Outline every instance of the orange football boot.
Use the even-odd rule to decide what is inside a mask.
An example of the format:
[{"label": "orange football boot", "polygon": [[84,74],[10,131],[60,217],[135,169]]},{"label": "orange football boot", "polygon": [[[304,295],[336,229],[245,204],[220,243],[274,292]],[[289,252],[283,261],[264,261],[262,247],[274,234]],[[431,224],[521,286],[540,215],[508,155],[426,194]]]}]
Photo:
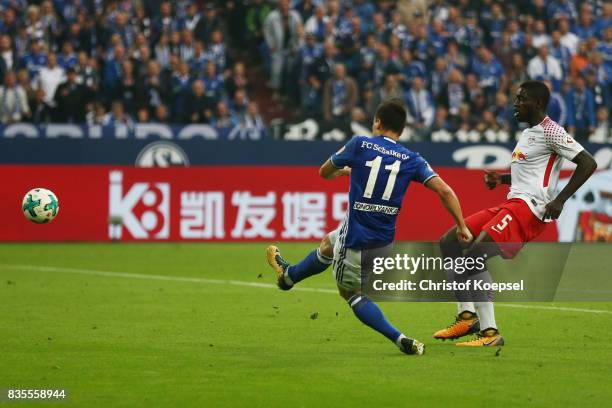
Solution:
[{"label": "orange football boot", "polygon": [[464,311],[457,316],[455,322],[447,327],[434,333],[434,338],[444,340],[453,340],[473,333],[477,333],[480,329],[479,324],[479,320],[476,314],[468,311]]},{"label": "orange football boot", "polygon": [[504,339],[500,334],[497,329],[490,328],[485,330],[484,330],[477,334],[475,339],[470,341],[462,342],[455,344],[458,346],[476,347],[489,346],[504,346]]}]

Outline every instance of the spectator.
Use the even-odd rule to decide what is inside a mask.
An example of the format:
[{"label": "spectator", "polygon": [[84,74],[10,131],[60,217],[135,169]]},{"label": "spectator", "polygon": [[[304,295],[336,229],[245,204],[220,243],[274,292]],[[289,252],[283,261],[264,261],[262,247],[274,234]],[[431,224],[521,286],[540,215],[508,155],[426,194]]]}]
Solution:
[{"label": "spectator", "polygon": [[330,19],[325,13],[325,7],[322,5],[318,5],[315,10],[315,14],[310,17],[306,22],[304,28],[306,34],[311,35],[319,42],[323,41],[325,33],[325,26],[329,23]]},{"label": "spectator", "polygon": [[238,125],[239,121],[237,117],[229,110],[225,102],[219,101],[217,104],[216,114],[214,115],[212,123],[217,129],[222,130],[229,130]]},{"label": "spectator", "polygon": [[[119,100],[114,100],[111,105],[111,111],[103,116],[102,125],[111,125],[109,126],[124,125],[130,127],[134,126],[131,118],[124,110],[123,103]],[[96,116],[102,108],[99,105],[96,111]]]},{"label": "spectator", "polygon": [[612,143],[612,133],[610,128],[609,113],[609,109],[605,107],[600,107],[597,111],[597,123],[595,131],[589,136],[589,143]]},{"label": "spectator", "polygon": [[142,108],[138,110],[137,115],[137,123],[150,123],[150,115],[148,109]]},{"label": "spectator", "polygon": [[[446,135],[450,136],[451,125],[448,119],[448,111],[443,107],[438,107],[436,110],[435,118],[431,128],[432,132],[437,132],[444,131]],[[443,141],[451,141],[449,137],[445,137]],[[432,140],[434,137],[432,134]],[[440,139],[435,141],[441,141]]]},{"label": "spectator", "polygon": [[459,109],[459,114],[455,117],[451,119],[451,125],[454,132],[460,131],[467,132],[471,130],[475,127],[477,121],[475,117],[471,114],[470,104],[464,103]]},{"label": "spectator", "polygon": [[207,44],[211,41],[212,33],[216,31],[221,31],[222,29],[221,21],[217,15],[217,11],[214,4],[208,3],[204,7],[204,13],[202,17],[200,17],[195,27],[194,32],[196,39],[203,42],[203,43]]},{"label": "spectator", "polygon": [[253,0],[255,1],[249,2],[246,14],[246,26],[248,43],[250,49],[257,49],[263,40],[263,26],[266,19],[272,8],[268,2],[263,0]]},{"label": "spectator", "polygon": [[594,24],[592,16],[592,11],[590,5],[585,3],[584,6],[587,6],[580,11],[579,23],[574,30],[580,40],[585,40],[591,37],[596,37],[597,35],[598,27]]},{"label": "spectator", "polygon": [[435,115],[435,106],[430,93],[424,88],[424,80],[419,77],[414,77],[411,89],[407,92],[405,97],[407,106],[407,121],[409,125],[418,130],[424,130],[432,126]]},{"label": "spectator", "polygon": [[323,84],[331,77],[335,65],[337,61],[337,50],[335,44],[331,41],[326,41],[324,44],[324,48],[323,55],[316,59],[314,63],[310,74],[316,77],[317,81]]},{"label": "spectator", "polygon": [[508,101],[507,95],[503,92],[498,92],[495,96],[495,103],[491,109],[489,110],[492,114],[495,121],[500,128],[506,130],[510,130],[511,122],[513,118],[513,110]]},{"label": "spectator", "polygon": [[587,68],[584,72],[585,79],[587,88],[593,92],[594,101],[596,110],[602,107],[609,107],[611,102],[611,85],[609,77],[603,80],[598,79],[596,70]]},{"label": "spectator", "polygon": [[524,60],[520,52],[515,52],[512,57],[512,63],[508,75],[508,84],[519,84],[527,80],[527,75]]},{"label": "spectator", "polygon": [[448,72],[446,60],[442,56],[435,59],[434,68],[429,77],[429,86],[431,90],[433,98],[437,100],[439,96],[443,89],[445,83],[447,82]]},{"label": "spectator", "polygon": [[251,101],[248,104],[247,110],[243,117],[243,125],[248,128],[253,128],[259,130],[260,134],[265,135],[266,131],[266,127],[263,119],[259,113],[259,110],[256,102]]},{"label": "spectator", "polygon": [[217,73],[217,69],[216,65],[214,61],[209,61],[206,67],[206,71],[205,75],[203,79],[205,86],[205,92],[206,96],[210,98],[216,102],[220,100],[223,96],[224,86],[224,80],[222,75]]},{"label": "spectator", "polygon": [[246,114],[249,102],[248,98],[244,90],[240,89],[234,95],[230,102],[230,109],[242,123],[245,114]]},{"label": "spectator", "polygon": [[478,58],[475,62],[472,70],[476,75],[478,79],[478,85],[483,91],[486,98],[492,103],[495,93],[500,89],[505,88],[505,83],[506,79],[504,69],[494,56],[492,52],[485,47],[480,47],[478,51]]},{"label": "spectator", "polygon": [[54,97],[55,97],[55,93],[59,84],[65,80],[65,73],[64,69],[57,65],[57,59],[55,53],[49,53],[46,67],[41,69],[39,75],[36,79],[36,87],[43,90],[45,95],[44,98],[45,103],[53,110],[55,109],[56,105]]},{"label": "spectator", "polygon": [[22,68],[17,73],[17,81],[18,83],[26,93],[28,100],[30,100],[34,98],[35,91],[30,77],[26,69]]},{"label": "spectator", "polygon": [[542,45],[539,49],[538,55],[529,62],[527,70],[528,75],[531,79],[543,81],[544,80],[550,80],[554,89],[560,89],[560,85],[563,78],[563,72],[560,64],[558,60],[548,54],[548,46]]},{"label": "spectator", "polygon": [[566,95],[566,102],[568,109],[568,129],[571,134],[574,134],[575,138],[581,140],[586,140],[590,134],[595,130],[595,113],[594,100],[592,92],[586,88],[584,79],[581,75],[574,79],[574,85]]},{"label": "spectator", "polygon": [[[165,81],[161,74],[160,65],[155,61],[149,61],[147,68],[147,74],[136,84],[136,101],[138,107],[147,106],[152,110],[155,110],[157,106],[164,103],[167,99],[167,93],[170,88],[169,84]],[[123,104],[121,106],[123,110]]]},{"label": "spectator", "polygon": [[403,95],[404,93],[396,78],[396,76],[392,75],[388,75],[385,79],[385,83],[378,91],[377,99],[379,103],[386,100],[393,99],[403,99]]},{"label": "spectator", "polygon": [[[489,47],[501,40],[506,22],[506,18],[503,14],[501,4],[497,3],[493,3],[491,6],[491,16],[483,21],[483,25],[485,29],[485,42]],[[507,37],[509,43],[509,34]]]},{"label": "spectator", "polygon": [[549,34],[547,33],[546,28],[544,21],[540,20],[536,20],[534,25],[533,44],[534,47],[539,49],[542,45],[549,45],[551,39]]},{"label": "spectator", "polygon": [[17,82],[15,73],[12,71],[7,71],[4,78],[4,85],[0,87],[0,122],[4,124],[18,122],[30,116],[30,110],[27,96],[25,91]]},{"label": "spectator", "polygon": [[465,80],[460,70],[454,69],[449,72],[447,84],[440,94],[438,100],[439,104],[445,107],[448,115],[452,117],[458,115],[460,107],[466,100],[468,93],[465,84]]},{"label": "spectator", "polygon": [[184,113],[187,107],[187,101],[192,88],[191,83],[191,78],[189,72],[189,67],[187,61],[181,61],[177,71],[173,72],[171,80],[172,108],[172,117],[177,124],[183,121]]},{"label": "spectator", "polygon": [[506,31],[504,31],[501,36],[499,40],[494,44],[496,51],[496,55],[500,63],[505,71],[509,71],[512,64],[512,57],[515,52],[515,50],[512,46],[509,33]]},{"label": "spectator", "polygon": [[339,126],[350,119],[350,114],[357,101],[358,92],[356,82],[350,77],[346,75],[346,67],[342,64],[336,64],[334,67],[334,76],[326,81],[323,87],[323,116],[325,121],[330,122],[335,126]]},{"label": "spectator", "polygon": [[233,71],[230,77],[226,83],[226,91],[229,97],[232,98],[237,90],[244,90],[248,92],[250,88],[250,83],[246,76],[246,71],[244,63],[238,61],[234,66]]},{"label": "spectator", "polygon": [[[31,110],[31,122],[35,124],[43,124],[51,122],[51,112],[49,107],[45,104],[44,99],[44,92],[42,89],[38,89],[33,92],[33,96],[30,100]],[[27,75],[27,71],[25,71]]]},{"label": "spectator", "polygon": [[548,105],[547,112],[548,116],[556,122],[561,126],[565,126],[567,123],[567,105],[565,100],[563,96],[558,92],[554,90],[550,81],[545,81],[550,91],[550,100]]},{"label": "spectator", "polygon": [[572,79],[575,79],[586,67],[589,63],[587,45],[585,41],[579,45],[578,50],[573,56],[570,62],[570,72]]},{"label": "spectator", "polygon": [[185,113],[188,115],[183,120],[190,123],[210,123],[212,119],[215,108],[215,99],[212,98],[206,95],[204,81],[200,80],[195,80],[191,86],[191,92],[187,98]]},{"label": "spectator", "polygon": [[376,98],[372,84],[365,84],[361,96],[360,106],[365,116],[365,123],[369,125],[373,121],[377,107],[380,101]]},{"label": "spectator", "polygon": [[167,123],[170,121],[170,117],[169,112],[167,107],[163,103],[156,106],[155,109],[154,115],[153,122],[160,123]]},{"label": "spectator", "polygon": [[279,0],[278,8],[270,13],[267,17],[265,21],[263,30],[266,43],[270,53],[271,63],[271,74],[270,87],[275,93],[275,97],[278,98],[278,93],[281,89],[283,70],[286,69],[286,64],[289,52],[294,47],[297,42],[297,28],[301,23],[301,19],[298,13],[289,9],[289,0]]},{"label": "spectator", "polygon": [[567,21],[568,19],[573,22],[577,17],[577,12],[576,7],[573,0],[554,0],[549,2],[548,7],[548,16],[551,21],[557,19],[562,18]]},{"label": "spectator", "polygon": [[55,118],[58,122],[81,123],[85,121],[85,108],[89,98],[87,88],[83,85],[78,83],[76,71],[72,68],[68,68],[67,73],[66,81],[60,84],[57,88],[54,98],[57,106]]},{"label": "spectator", "polygon": [[572,56],[571,52],[566,46],[561,43],[561,33],[557,30],[552,32],[551,38],[551,42],[549,51],[551,56],[558,60],[562,68],[564,78],[568,76],[570,71],[569,66]]},{"label": "spectator", "polygon": [[11,39],[8,35],[0,35],[0,81],[4,80],[5,73],[8,71],[12,71],[16,69],[18,61],[12,48]]},{"label": "spectator", "polygon": [[567,18],[561,18],[558,22],[558,29],[561,35],[561,43],[568,48],[573,56],[577,52],[580,39],[577,35],[570,31],[570,25]]},{"label": "spectator", "polygon": [[47,55],[42,41],[38,40],[33,40],[30,45],[30,51],[23,56],[19,66],[27,68],[30,78],[36,78],[42,68],[46,65],[47,61]]},{"label": "spectator", "polygon": [[459,49],[458,45],[454,40],[450,40],[447,45],[447,49],[446,58],[448,62],[448,69],[456,68],[463,72],[465,72],[468,66],[468,61],[466,57]]}]

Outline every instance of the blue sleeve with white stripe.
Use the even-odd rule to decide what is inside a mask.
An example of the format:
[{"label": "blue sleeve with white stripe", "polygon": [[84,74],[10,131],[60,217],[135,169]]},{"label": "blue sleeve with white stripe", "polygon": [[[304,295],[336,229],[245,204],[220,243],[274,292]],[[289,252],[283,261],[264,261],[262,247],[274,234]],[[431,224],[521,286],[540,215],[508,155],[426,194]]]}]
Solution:
[{"label": "blue sleeve with white stripe", "polygon": [[419,182],[423,184],[433,177],[437,176],[437,174],[431,167],[427,161],[420,156],[418,156],[418,161],[414,180]]},{"label": "blue sleeve with white stripe", "polygon": [[337,152],[330,157],[331,162],[334,167],[339,168],[343,168],[346,166],[351,167],[354,159],[355,151],[359,137],[353,137],[350,141]]}]

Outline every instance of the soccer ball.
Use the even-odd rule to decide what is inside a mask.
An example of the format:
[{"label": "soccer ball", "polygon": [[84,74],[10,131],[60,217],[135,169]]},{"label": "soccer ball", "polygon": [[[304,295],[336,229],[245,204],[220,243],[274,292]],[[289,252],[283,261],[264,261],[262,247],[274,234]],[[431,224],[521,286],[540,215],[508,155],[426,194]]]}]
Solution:
[{"label": "soccer ball", "polygon": [[23,198],[22,207],[23,212],[26,218],[32,222],[40,224],[49,222],[55,218],[59,210],[59,204],[56,195],[49,190],[42,188],[36,188],[29,191]]}]

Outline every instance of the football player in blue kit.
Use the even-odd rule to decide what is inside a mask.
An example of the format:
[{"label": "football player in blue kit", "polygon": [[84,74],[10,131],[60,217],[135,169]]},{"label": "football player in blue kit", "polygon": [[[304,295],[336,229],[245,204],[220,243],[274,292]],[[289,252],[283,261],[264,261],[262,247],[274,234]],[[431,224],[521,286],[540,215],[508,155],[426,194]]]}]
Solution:
[{"label": "football player in blue kit", "polygon": [[325,179],[331,179],[339,175],[350,173],[349,205],[346,216],[338,230],[325,238],[321,246],[325,247],[327,241],[333,241],[333,259],[319,249],[313,251],[297,264],[289,264],[281,255],[277,246],[267,247],[267,261],[277,274],[277,283],[280,289],[288,290],[304,279],[322,272],[333,262],[333,273],[341,296],[347,300],[357,318],[366,325],[380,333],[396,344],[401,351],[407,354],[420,355],[424,353],[424,344],[408,337],[388,322],[377,305],[361,293],[361,251],[386,247],[393,243],[396,226],[396,220],[409,184],[412,180],[421,183],[436,193],[457,224],[457,239],[468,243],[473,237],[464,222],[459,202],[453,190],[434,172],[425,159],[397,142],[406,124],[406,112],[402,102],[398,100],[390,100],[382,103],[377,109],[373,123],[373,137],[355,136],[342,148],[328,159],[321,167],[319,173]]}]

